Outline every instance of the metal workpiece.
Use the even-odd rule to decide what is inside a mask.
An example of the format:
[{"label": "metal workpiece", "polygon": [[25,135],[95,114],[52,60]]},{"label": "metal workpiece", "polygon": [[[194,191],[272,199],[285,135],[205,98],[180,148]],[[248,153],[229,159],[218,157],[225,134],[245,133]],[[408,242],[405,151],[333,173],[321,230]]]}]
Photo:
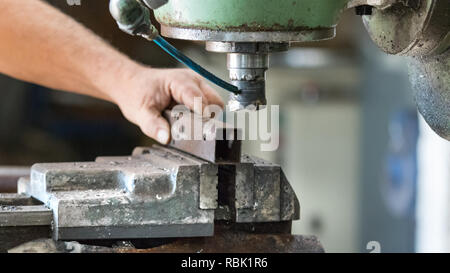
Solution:
[{"label": "metal workpiece", "polygon": [[215,119],[209,119],[192,113],[186,108],[185,110],[175,111],[165,111],[164,116],[170,123],[172,130],[172,137],[169,146],[185,152],[207,161],[215,163],[226,162],[240,162],[241,158],[241,140],[239,140],[240,130]]},{"label": "metal workpiece", "polygon": [[164,36],[172,38],[191,40],[227,42],[270,42],[311,41],[329,39],[335,37],[335,28],[341,14],[345,9],[349,0],[244,0],[213,0],[209,1],[199,0],[186,1],[180,0],[171,0],[165,5],[155,11],[155,17],[161,24],[161,31]]},{"label": "metal workpiece", "polygon": [[446,51],[450,46],[450,37],[449,33],[450,29],[450,6],[448,1],[434,0],[416,0],[412,1],[393,1],[383,9],[374,9],[372,15],[362,17],[371,38],[382,50],[390,54],[409,56],[416,56],[437,55]]}]

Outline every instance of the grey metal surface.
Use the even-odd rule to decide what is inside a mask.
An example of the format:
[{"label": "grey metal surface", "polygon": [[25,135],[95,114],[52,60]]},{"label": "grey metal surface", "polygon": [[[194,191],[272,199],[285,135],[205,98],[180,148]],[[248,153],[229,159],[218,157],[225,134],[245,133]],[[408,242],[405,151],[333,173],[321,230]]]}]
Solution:
[{"label": "grey metal surface", "polygon": [[191,114],[190,110],[177,112],[173,111],[165,111],[164,116],[169,122],[172,128],[172,140],[168,146],[178,149],[204,160],[215,163],[222,162],[239,162],[241,154],[241,142],[238,138],[239,134],[239,130],[217,120],[204,118],[198,115]]},{"label": "grey metal surface", "polygon": [[264,54],[268,53],[277,52],[288,51],[290,44],[286,42],[277,43],[267,42],[262,42],[258,43],[252,42],[218,42],[210,41],[206,43],[206,50],[211,52],[224,53],[237,53],[260,54]]},{"label": "grey metal surface", "polygon": [[200,175],[201,163],[170,149],[154,146],[149,153],[127,157],[99,157],[96,162],[45,164],[35,164],[32,169],[31,180],[24,191],[41,201],[53,210],[55,239],[126,238],[183,237],[196,236],[211,236],[213,232],[214,210],[199,209],[200,189]]},{"label": "grey metal surface", "polygon": [[300,217],[300,207],[299,202],[294,192],[286,180],[279,165],[273,164],[248,155],[242,155],[241,163],[237,164],[228,163],[219,165],[219,205],[221,206],[220,215],[221,219],[228,220],[238,223],[276,222],[298,220]]},{"label": "grey metal surface", "polygon": [[[217,207],[218,191],[217,193],[218,179],[218,166],[200,159],[191,155],[173,150],[173,153],[178,154],[183,157],[190,158],[188,159],[192,161],[197,163],[200,167],[200,188],[199,186],[200,192],[199,205],[200,209],[216,209]],[[136,147],[132,153],[134,156],[151,157],[153,152],[152,148],[146,147]]]},{"label": "grey metal surface", "polygon": [[300,204],[294,190],[287,179],[283,171],[281,169],[280,186],[281,190],[280,195],[280,221],[290,221],[294,219],[296,220],[300,219],[300,210],[301,212]]},{"label": "grey metal surface", "polygon": [[265,88],[265,76],[266,72],[269,67],[269,53],[285,51],[289,50],[289,42],[218,42],[210,41],[206,43],[206,50],[214,52],[227,53],[227,65],[229,72],[229,77],[233,85],[237,86],[241,92],[240,94],[232,94],[228,103],[229,111],[237,111],[242,109],[257,110],[261,107],[267,104]]},{"label": "grey metal surface", "polygon": [[48,208],[42,205],[36,205],[34,206],[0,206],[0,227],[19,226],[49,226],[52,221],[52,211]]},{"label": "grey metal surface", "polygon": [[161,220],[156,220],[151,224],[140,224],[136,222],[128,225],[129,226],[117,226],[113,223],[108,226],[82,227],[62,227],[58,228],[57,240],[86,240],[109,239],[131,239],[154,238],[175,238],[212,236],[214,233],[214,226],[209,223],[191,223],[196,220],[193,216],[193,220],[189,219],[184,220],[185,223],[178,224],[174,223],[162,224],[166,218],[170,220],[168,216],[165,218],[161,218]]},{"label": "grey metal surface", "polygon": [[10,193],[0,193],[0,206],[25,206],[42,205],[42,203],[35,199],[30,197],[30,196],[24,194]]},{"label": "grey metal surface", "polygon": [[52,212],[47,208],[41,205],[43,204],[27,195],[19,194],[0,194],[0,253],[6,252],[8,249],[32,240],[40,238],[47,238],[51,236],[51,228]]},{"label": "grey metal surface", "polygon": [[[255,164],[254,175],[253,195],[254,201],[250,208],[237,208],[236,213],[236,222],[254,222],[277,221],[281,220],[280,196],[281,188],[280,178],[281,172],[281,168],[277,165],[273,165],[267,162],[257,161],[259,160],[249,156],[244,156],[243,161],[244,162]],[[242,188],[237,187],[235,191],[241,191]],[[246,194],[248,197],[250,194]]]},{"label": "grey metal surface", "polygon": [[328,28],[309,30],[291,32],[273,31],[250,32],[228,31],[217,31],[198,29],[193,29],[167,26],[165,25],[161,25],[161,32],[163,36],[171,38],[187,40],[204,41],[231,42],[286,42],[295,41],[300,42],[324,40],[334,38],[336,33],[335,28]]},{"label": "grey metal surface", "polygon": [[435,132],[442,137],[450,141],[450,49],[441,55],[410,58],[409,63],[410,79],[413,89],[415,98],[419,111],[423,116],[426,121]]},{"label": "grey metal surface", "polygon": [[236,162],[211,163],[192,154],[175,149],[155,145],[151,147],[137,147],[131,156],[119,157],[100,157],[94,162],[53,163],[37,164],[32,167],[30,178],[21,178],[18,183],[18,195],[0,195],[0,227],[17,227],[43,226],[47,230],[51,226],[54,240],[132,239],[153,238],[174,238],[212,236],[214,232],[214,223],[222,219],[234,224],[245,223],[285,223],[290,227],[291,221],[299,218],[299,204],[294,192],[285,178],[279,166],[245,154]]},{"label": "grey metal surface", "polygon": [[27,195],[21,194],[0,194],[0,227],[9,227],[32,226],[50,226],[52,219],[52,211],[40,202]]},{"label": "grey metal surface", "polygon": [[218,185],[218,166],[211,164],[202,164],[200,172],[200,203],[199,205],[201,209],[216,209],[218,206],[218,193],[217,189]]},{"label": "grey metal surface", "polygon": [[229,74],[232,84],[239,87],[242,92],[236,95],[232,94],[228,103],[230,111],[235,111],[248,108],[250,106],[257,109],[267,104],[265,88],[265,75],[269,65],[269,55],[266,53],[259,54],[239,53],[229,53],[227,59],[227,65],[229,70]]}]

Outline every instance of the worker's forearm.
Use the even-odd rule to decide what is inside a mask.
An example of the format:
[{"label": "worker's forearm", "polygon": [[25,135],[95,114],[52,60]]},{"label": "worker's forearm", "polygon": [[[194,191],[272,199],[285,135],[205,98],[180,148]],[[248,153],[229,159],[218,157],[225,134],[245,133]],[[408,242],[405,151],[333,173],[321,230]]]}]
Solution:
[{"label": "worker's forearm", "polygon": [[[88,30],[69,17],[40,0],[0,0],[0,72],[19,79],[36,83],[56,89],[75,92],[92,96],[107,100],[112,100],[110,92],[120,87],[116,86],[120,77],[128,77],[140,66],[114,49]],[[112,78],[116,79],[115,83],[110,83]]]},{"label": "worker's forearm", "polygon": [[40,0],[0,0],[0,72],[13,77],[43,85],[56,89],[75,92],[111,101],[117,104],[126,118],[140,127],[145,134],[166,145],[170,139],[170,127],[167,121],[161,116],[161,112],[174,101],[184,104],[194,111],[196,98],[201,98],[203,110],[208,104],[223,105],[221,98],[194,72],[187,70],[163,70],[150,68],[140,65],[114,49],[88,30],[67,16]]}]

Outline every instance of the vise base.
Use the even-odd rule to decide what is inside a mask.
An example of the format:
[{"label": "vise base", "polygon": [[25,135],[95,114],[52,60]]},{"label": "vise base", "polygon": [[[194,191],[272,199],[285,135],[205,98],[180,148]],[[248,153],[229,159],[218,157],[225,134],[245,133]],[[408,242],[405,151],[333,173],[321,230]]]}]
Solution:
[{"label": "vise base", "polygon": [[[257,223],[288,222],[299,219],[299,203],[280,166],[243,154],[240,162],[212,163],[175,149],[155,145],[149,148],[136,148],[131,156],[119,157],[100,157],[94,162],[37,164],[32,167],[30,179],[21,179],[18,184],[18,193],[39,200],[51,213],[53,239],[59,240],[133,239],[138,238],[203,237],[214,235],[214,222],[225,221],[232,223]],[[0,222],[0,227],[6,225],[14,225],[14,219],[4,223]],[[5,212],[0,211],[0,220]]]}]

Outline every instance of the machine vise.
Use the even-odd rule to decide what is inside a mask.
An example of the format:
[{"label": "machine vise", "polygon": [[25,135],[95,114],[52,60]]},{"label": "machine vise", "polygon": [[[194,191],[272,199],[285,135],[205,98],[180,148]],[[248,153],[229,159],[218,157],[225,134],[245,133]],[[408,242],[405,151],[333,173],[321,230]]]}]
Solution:
[{"label": "machine vise", "polygon": [[[172,141],[171,147],[154,146],[136,148],[131,156],[111,157],[100,157],[93,162],[34,164],[29,178],[21,178],[18,183],[18,195],[0,195],[0,244],[4,251],[19,244],[33,239],[53,237],[54,242],[68,241],[89,242],[95,246],[99,240],[112,242],[127,240],[165,238],[190,238],[206,237],[219,236],[225,231],[232,231],[242,239],[242,234],[252,235],[269,233],[291,238],[286,249],[281,247],[279,251],[323,251],[319,243],[313,237],[297,237],[290,234],[292,221],[299,219],[300,208],[298,200],[283,172],[279,166],[248,155],[241,155],[240,140],[218,137],[225,135],[236,135],[236,130],[216,121],[213,127],[203,126],[203,134],[209,134],[206,140],[186,140]],[[37,227],[43,228],[43,233],[31,236],[8,235],[7,230],[16,231],[28,228],[34,232],[38,231]],[[181,128],[187,126],[193,120],[187,115],[173,118]],[[305,248],[304,239],[314,243]],[[263,251],[272,252],[269,246]],[[228,251],[219,248],[215,251]]]}]

